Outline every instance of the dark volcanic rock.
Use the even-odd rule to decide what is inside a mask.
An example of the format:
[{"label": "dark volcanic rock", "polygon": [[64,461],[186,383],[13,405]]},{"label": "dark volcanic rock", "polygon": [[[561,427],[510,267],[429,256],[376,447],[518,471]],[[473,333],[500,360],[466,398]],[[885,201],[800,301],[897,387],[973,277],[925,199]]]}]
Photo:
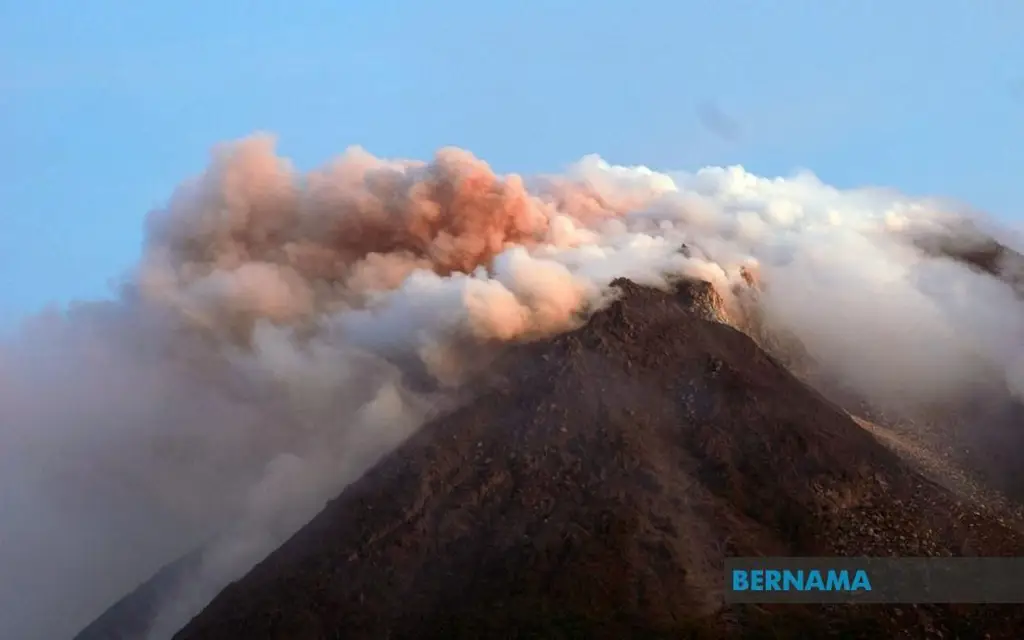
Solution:
[{"label": "dark volcanic rock", "polygon": [[182,640],[230,639],[525,638],[828,637],[862,638],[901,637],[1017,637],[1024,614],[1018,607],[723,607],[723,558],[732,555],[1019,555],[1024,542],[1014,531],[956,502],[949,493],[919,476],[833,404],[803,384],[739,330],[709,319],[705,305],[716,298],[707,283],[684,283],[668,294],[619,281],[625,295],[571,334],[510,349],[491,370],[472,402],[428,425],[334,500],[308,525],[241,580],[229,586],[175,638]]},{"label": "dark volcanic rock", "polygon": [[166,597],[172,594],[183,578],[198,565],[202,555],[198,552],[193,552],[171,563],[163,568],[137,589],[121,599],[94,621],[76,635],[73,640],[136,640],[145,638]]}]

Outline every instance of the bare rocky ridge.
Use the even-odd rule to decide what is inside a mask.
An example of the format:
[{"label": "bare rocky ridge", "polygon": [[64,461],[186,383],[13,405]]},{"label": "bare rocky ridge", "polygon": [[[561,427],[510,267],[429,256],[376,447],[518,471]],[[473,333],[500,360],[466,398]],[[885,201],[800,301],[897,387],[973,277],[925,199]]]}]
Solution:
[{"label": "bare rocky ridge", "polygon": [[238,582],[231,585],[175,637],[181,640],[218,639],[422,638],[781,637],[905,637],[1018,638],[1024,625],[1024,607],[724,607],[722,561],[728,555],[1021,555],[1024,537],[1010,525],[920,474],[830,401],[803,384],[745,334],[712,318],[707,305],[716,295],[706,283],[686,282],[666,293],[618,281],[624,296],[573,333],[511,349],[494,365],[474,401],[425,427],[332,502],[300,532]]}]

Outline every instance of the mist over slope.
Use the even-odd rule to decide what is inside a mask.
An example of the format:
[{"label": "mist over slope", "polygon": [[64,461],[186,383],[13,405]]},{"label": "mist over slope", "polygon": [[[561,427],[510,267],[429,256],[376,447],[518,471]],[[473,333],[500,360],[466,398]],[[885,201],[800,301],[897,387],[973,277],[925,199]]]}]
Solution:
[{"label": "mist over slope", "polygon": [[707,168],[692,174],[660,173],[641,167],[614,167],[590,155],[557,176],[499,176],[465,150],[443,149],[429,162],[382,160],[354,148],[318,171],[301,176],[275,154],[271,137],[257,136],[217,148],[205,173],[181,185],[165,207],[148,217],[144,256],[114,300],[85,302],[29,320],[0,354],[0,637],[67,638],[160,566],[205,543],[198,569],[164,605],[153,638],[169,637],[227,583],[240,576],[311,518],[329,499],[434,414],[458,400],[459,386],[492,358],[498,345],[568,331],[608,299],[610,282],[619,276],[653,286],[676,274],[712,281],[738,314],[744,307],[732,294],[755,271],[763,286],[753,303],[769,329],[795,335],[821,368],[878,405],[904,409],[941,403],[988,388],[1024,393],[1024,314],[1012,285],[946,252],[922,249],[920,237],[961,238],[964,213],[943,202],[914,199],[883,189],[838,190],[807,174],[769,180],[735,168]]},{"label": "mist over slope", "polygon": [[[615,281],[623,295],[572,332],[510,348],[482,374],[473,400],[427,424],[336,497],[303,528],[238,581],[227,586],[173,640],[243,638],[265,640],[492,638],[857,638],[1016,637],[1024,620],[1024,606],[731,606],[724,601],[726,557],[735,556],[820,555],[871,556],[1014,556],[1024,552],[1023,528],[1003,509],[987,509],[929,481],[840,409],[798,379],[745,334],[721,321],[722,301],[708,282],[681,280],[667,291],[641,287],[625,279]],[[94,638],[110,637],[111,625],[96,625]]]}]

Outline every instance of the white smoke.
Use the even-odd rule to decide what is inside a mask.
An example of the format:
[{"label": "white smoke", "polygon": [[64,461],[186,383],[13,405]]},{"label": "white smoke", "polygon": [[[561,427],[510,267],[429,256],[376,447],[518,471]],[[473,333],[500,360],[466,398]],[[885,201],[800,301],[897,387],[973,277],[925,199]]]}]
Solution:
[{"label": "white smoke", "polygon": [[936,204],[877,190],[836,190],[805,173],[786,179],[761,179],[738,167],[705,169],[693,174],[658,173],[642,167],[615,167],[588,156],[560,177],[497,177],[484,163],[460,149],[442,149],[431,163],[379,160],[356,148],[319,172],[300,176],[275,155],[271,138],[258,136],[218,149],[206,174],[180,188],[165,209],[150,216],[144,258],[117,300],[90,303],[30,320],[0,353],[0,638],[67,638],[159,567],[205,543],[200,565],[166,603],[150,636],[167,639],[229,581],[238,578],[311,518],[331,498],[432,414],[498,343],[541,337],[574,326],[580,311],[607,299],[609,282],[620,276],[655,286],[676,273],[708,279],[726,293],[747,266],[757,266],[766,289],[759,296],[768,324],[792,332],[833,375],[879,402],[927,402],[957,394],[988,374],[1024,392],[1024,362],[1018,355],[1024,312],[1009,286],[948,259],[927,256],[907,242],[906,230],[942,229],[958,215]]}]

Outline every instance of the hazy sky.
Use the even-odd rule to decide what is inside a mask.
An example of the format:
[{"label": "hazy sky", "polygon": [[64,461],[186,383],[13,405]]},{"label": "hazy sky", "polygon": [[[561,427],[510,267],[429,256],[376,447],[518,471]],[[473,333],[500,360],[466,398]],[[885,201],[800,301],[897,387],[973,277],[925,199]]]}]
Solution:
[{"label": "hazy sky", "polygon": [[425,157],[440,145],[466,146],[502,171],[553,171],[587,153],[601,153],[608,161],[686,170],[708,164],[738,163],[763,174],[786,174],[803,166],[841,187],[867,183],[957,197],[1009,219],[1022,215],[1024,151],[1024,4],[1018,0],[590,0],[436,0],[244,2],[0,0],[0,327],[51,302],[105,295],[109,281],[137,258],[144,214],[162,203],[181,179],[202,170],[210,144],[263,129],[279,134],[281,151],[307,169],[354,143],[378,155]]}]

